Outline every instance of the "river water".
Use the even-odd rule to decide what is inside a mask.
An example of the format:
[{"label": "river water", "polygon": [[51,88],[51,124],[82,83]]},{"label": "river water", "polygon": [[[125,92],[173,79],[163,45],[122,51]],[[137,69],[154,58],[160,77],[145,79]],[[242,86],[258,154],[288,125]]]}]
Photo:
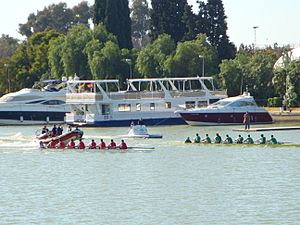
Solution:
[{"label": "river water", "polygon": [[[217,131],[223,136],[228,133],[235,138],[238,133],[232,131],[232,127],[197,127],[185,126],[149,127],[150,133],[165,135],[163,139],[141,140],[126,140],[129,146],[138,146],[155,147],[154,151],[109,152],[89,151],[55,151],[39,150],[33,138],[38,127],[34,126],[24,127],[0,127],[0,224],[119,224],[123,225],[194,224],[250,224],[300,224],[300,147],[249,147],[205,146],[181,143],[188,136],[193,137],[197,131],[201,136],[208,132],[212,138]],[[98,141],[101,136],[107,141],[112,137],[119,141],[115,136],[127,133],[128,128],[83,128],[86,143],[93,138]],[[279,140],[300,144],[299,136],[300,131],[281,131],[273,133]],[[251,133],[255,140],[261,133]]]}]

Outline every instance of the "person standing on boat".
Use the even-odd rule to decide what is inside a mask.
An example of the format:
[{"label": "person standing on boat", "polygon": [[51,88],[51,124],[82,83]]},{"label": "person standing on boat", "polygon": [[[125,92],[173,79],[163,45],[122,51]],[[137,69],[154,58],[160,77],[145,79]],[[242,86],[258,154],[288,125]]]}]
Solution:
[{"label": "person standing on boat", "polygon": [[233,142],[232,138],[231,138],[227,133],[226,138],[224,142],[226,144],[232,144]]},{"label": "person standing on boat", "polygon": [[269,141],[267,142],[270,144],[278,144],[277,140],[276,139],[272,134],[271,137]]},{"label": "person standing on boat", "polygon": [[249,144],[254,144],[254,142],[251,136],[249,134],[244,143]]},{"label": "person standing on boat", "polygon": [[63,129],[60,124],[57,129],[57,133],[58,137],[60,135],[62,135],[63,131]]},{"label": "person standing on boat", "polygon": [[75,147],[75,143],[73,139],[71,139],[71,140],[68,144],[68,148],[70,149],[74,149]]},{"label": "person standing on boat", "polygon": [[85,145],[83,141],[82,140],[81,138],[79,141],[78,147],[77,145],[78,149],[85,149]]},{"label": "person standing on boat", "polygon": [[90,144],[89,145],[89,149],[96,149],[97,145],[95,141],[93,140],[95,139],[92,139]]},{"label": "person standing on boat", "polygon": [[114,142],[112,138],[111,141],[109,145],[108,146],[109,149],[115,149],[117,147],[115,142]]},{"label": "person standing on boat", "polygon": [[196,133],[196,136],[194,140],[194,143],[200,143],[201,141],[201,139],[198,133]]},{"label": "person standing on boat", "polygon": [[42,134],[47,133],[48,135],[49,131],[49,130],[45,125],[42,130]]},{"label": "person standing on boat", "polygon": [[106,145],[104,141],[102,140],[104,139],[100,139],[100,141],[99,148],[102,149],[106,149]]},{"label": "person standing on boat", "polygon": [[221,136],[217,133],[216,132],[216,136],[214,140],[216,141],[213,143],[219,144],[223,141],[222,140]]},{"label": "person standing on boat", "polygon": [[250,114],[247,112],[246,112],[243,117],[244,117],[243,122],[245,125],[245,130],[249,129],[248,130],[251,128],[250,127]]},{"label": "person standing on boat", "polygon": [[211,139],[207,133],[206,136],[202,141],[203,143],[207,144],[211,144]]},{"label": "person standing on boat", "polygon": [[123,141],[125,140],[121,140],[121,142],[119,146],[120,149],[127,149],[127,144]]},{"label": "person standing on boat", "polygon": [[266,136],[265,138],[263,134],[261,134],[261,136],[259,140],[258,139],[259,144],[266,144],[267,143],[266,140]]},{"label": "person standing on boat", "polygon": [[238,137],[235,142],[238,144],[242,144],[244,141],[244,139],[239,133]]},{"label": "person standing on boat", "polygon": [[56,125],[54,125],[51,132],[51,136],[53,137],[57,136],[57,129]]}]

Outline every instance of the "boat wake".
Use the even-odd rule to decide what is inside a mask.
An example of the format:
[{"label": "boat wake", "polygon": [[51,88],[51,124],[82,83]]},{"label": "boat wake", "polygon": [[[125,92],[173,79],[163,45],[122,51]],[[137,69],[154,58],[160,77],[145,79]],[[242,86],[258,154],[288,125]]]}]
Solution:
[{"label": "boat wake", "polygon": [[[36,148],[37,147],[37,143],[34,140],[28,139],[28,137],[19,132],[20,133],[18,133],[11,135],[10,134],[1,136],[0,139],[0,146],[1,146],[0,150],[10,150],[14,149],[23,150],[31,150]],[[29,140],[31,141],[28,141]]]}]

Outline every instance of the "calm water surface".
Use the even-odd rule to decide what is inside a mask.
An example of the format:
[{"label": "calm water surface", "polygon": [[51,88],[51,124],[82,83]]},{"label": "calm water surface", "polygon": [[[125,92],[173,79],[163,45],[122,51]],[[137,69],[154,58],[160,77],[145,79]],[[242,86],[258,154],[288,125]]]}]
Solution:
[{"label": "calm water surface", "polygon": [[[187,126],[149,127],[150,132],[163,134],[165,138],[154,140],[126,140],[129,146],[156,146],[154,151],[138,151],[125,153],[90,151],[40,151],[33,137],[38,127],[0,127],[0,224],[117,224],[126,225],[139,224],[143,225],[176,224],[300,224],[300,148],[294,147],[289,148],[251,147],[201,146],[181,143],[188,136],[193,137],[197,131],[202,136],[207,132],[213,137],[217,131],[222,135],[229,134],[236,138],[238,133],[232,131],[232,127],[191,127]],[[113,136],[118,143],[121,138],[115,138],[116,135],[127,134],[127,128],[85,128],[85,143],[94,138],[98,141],[100,136],[108,140]],[[273,132],[279,140],[300,144],[300,131]],[[253,138],[258,138],[261,133],[253,133]],[[264,133],[269,137],[270,133]]]}]

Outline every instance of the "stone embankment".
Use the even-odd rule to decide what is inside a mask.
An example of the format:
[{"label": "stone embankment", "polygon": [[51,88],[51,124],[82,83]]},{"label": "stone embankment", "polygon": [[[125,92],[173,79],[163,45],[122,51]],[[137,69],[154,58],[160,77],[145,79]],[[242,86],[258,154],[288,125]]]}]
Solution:
[{"label": "stone embankment", "polygon": [[276,107],[267,107],[266,110],[268,110],[272,117],[275,123],[276,122],[299,122],[300,124],[300,108],[290,108],[287,110],[283,110],[280,108]]}]

